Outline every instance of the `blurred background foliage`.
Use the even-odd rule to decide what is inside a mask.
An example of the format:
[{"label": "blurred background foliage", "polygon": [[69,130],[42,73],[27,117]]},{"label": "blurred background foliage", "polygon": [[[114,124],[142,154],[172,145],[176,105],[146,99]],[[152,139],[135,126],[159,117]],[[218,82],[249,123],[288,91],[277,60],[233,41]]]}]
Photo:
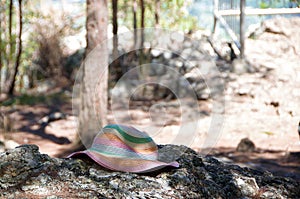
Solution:
[{"label": "blurred background foliage", "polygon": [[[20,63],[15,80],[14,92],[19,94],[37,91],[40,83],[50,79],[58,83],[66,84],[68,82],[70,85],[74,79],[73,70],[79,67],[83,58],[85,43],[85,1],[51,1],[23,0],[19,1],[13,0],[0,0],[0,72],[0,93],[5,94],[10,94],[7,88],[11,82],[17,52],[18,33],[20,26],[18,22],[20,15],[18,11],[20,4],[22,7],[22,24],[23,28],[22,35],[22,49]],[[192,1],[178,0],[163,1],[159,0],[155,2],[148,0],[144,1],[145,12],[144,16],[145,20],[145,27],[153,27],[158,22],[153,13],[158,11],[159,19],[159,27],[169,29],[180,30],[186,32],[197,28],[197,19],[193,16],[189,15],[188,9]],[[133,8],[135,0],[118,0],[118,23],[120,27],[125,27],[132,30],[133,24]],[[137,7],[137,28],[141,28],[141,10]],[[109,7],[112,11],[112,2],[109,0]],[[110,12],[110,23],[112,23],[112,12]],[[138,6],[140,2],[136,2]]]},{"label": "blurred background foliage", "polygon": [[[79,67],[84,56],[84,51],[86,44],[85,38],[86,2],[83,0],[54,0],[50,1],[42,0],[0,0],[0,95],[0,101],[3,101],[1,97],[9,95],[34,92],[42,90],[38,87],[44,82],[54,82],[58,85],[66,86],[72,84],[74,80],[76,69]],[[119,29],[131,30],[134,29],[134,22],[136,28],[142,28],[142,20],[144,20],[144,27],[157,27],[189,33],[201,29],[208,28],[207,23],[212,24],[213,17],[212,15],[213,1],[207,0],[170,0],[166,1],[158,0],[117,0],[117,18]],[[247,7],[267,8],[284,7],[290,7],[295,4],[299,5],[298,1],[282,0],[248,0]],[[108,1],[109,5],[109,23],[111,27],[113,23],[113,14],[112,1]],[[19,39],[22,45],[20,63],[17,65],[17,59]],[[13,89],[14,93],[8,91],[13,81],[14,82]],[[24,27],[19,38],[20,23]],[[141,3],[143,3],[144,9],[144,17],[142,17],[142,10]],[[23,9],[20,15],[20,5]],[[16,76],[13,75],[15,70],[17,70]]]}]

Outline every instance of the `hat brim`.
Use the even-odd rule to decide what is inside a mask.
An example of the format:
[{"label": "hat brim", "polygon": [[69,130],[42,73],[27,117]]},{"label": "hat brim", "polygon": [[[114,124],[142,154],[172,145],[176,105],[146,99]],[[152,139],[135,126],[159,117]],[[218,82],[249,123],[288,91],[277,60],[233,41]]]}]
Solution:
[{"label": "hat brim", "polygon": [[127,172],[138,173],[145,173],[161,169],[162,168],[169,166],[175,167],[179,167],[179,166],[178,162],[174,161],[168,163],[156,160],[136,159],[132,159],[116,157],[113,157],[94,152],[89,150],[87,150],[83,151],[75,152],[69,155],[68,158],[74,156],[82,154],[86,154],[87,155],[96,162],[100,165],[111,170]]}]

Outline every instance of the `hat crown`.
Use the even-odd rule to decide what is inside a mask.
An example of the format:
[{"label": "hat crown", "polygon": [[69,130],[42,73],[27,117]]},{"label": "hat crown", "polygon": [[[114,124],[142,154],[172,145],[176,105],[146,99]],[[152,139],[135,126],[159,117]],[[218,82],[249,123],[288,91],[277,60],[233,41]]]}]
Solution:
[{"label": "hat crown", "polygon": [[87,150],[101,153],[107,156],[122,158],[134,159],[157,160],[158,156],[158,151],[157,146],[151,137],[146,133],[138,130],[133,127],[124,126],[124,125],[111,124],[104,127],[97,135],[94,139],[93,143],[90,149]]},{"label": "hat crown", "polygon": [[142,173],[153,171],[167,166],[179,167],[179,163],[175,161],[167,163],[158,160],[158,149],[156,144],[148,134],[140,131],[132,127],[121,125],[114,124],[105,126],[96,136],[91,147],[84,151],[74,152],[67,157],[72,157],[76,155],[85,154],[87,155],[96,162],[104,167],[112,170],[129,172]]}]

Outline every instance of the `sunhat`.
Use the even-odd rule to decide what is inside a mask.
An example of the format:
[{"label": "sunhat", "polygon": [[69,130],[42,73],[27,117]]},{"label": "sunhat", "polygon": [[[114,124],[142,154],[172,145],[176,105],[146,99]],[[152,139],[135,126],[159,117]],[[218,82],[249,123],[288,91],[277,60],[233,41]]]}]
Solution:
[{"label": "sunhat", "polygon": [[115,124],[104,126],[94,139],[92,146],[88,149],[84,151],[75,152],[69,155],[68,158],[81,154],[86,154],[92,159],[100,165],[111,170],[138,173],[143,173],[152,171],[160,169],[167,166],[179,167],[179,163],[175,161],[167,163],[158,160],[158,148],[152,138],[144,132],[142,132],[133,127],[123,125]]}]

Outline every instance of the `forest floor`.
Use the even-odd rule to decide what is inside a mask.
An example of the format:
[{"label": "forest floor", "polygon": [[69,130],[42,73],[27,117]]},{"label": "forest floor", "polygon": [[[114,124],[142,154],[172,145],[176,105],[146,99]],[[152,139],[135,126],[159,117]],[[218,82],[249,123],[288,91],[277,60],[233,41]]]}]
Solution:
[{"label": "forest floor", "polygon": [[[224,94],[225,100],[225,107],[223,128],[212,147],[208,149],[203,149],[203,139],[206,139],[207,133],[206,133],[210,126],[212,100],[206,100],[199,101],[200,110],[208,114],[201,118],[199,122],[200,129],[194,137],[193,142],[190,147],[203,154],[213,155],[226,162],[239,164],[245,166],[272,171],[279,175],[289,176],[294,178],[300,180],[300,147],[299,136],[297,132],[300,112],[300,106],[298,106],[300,98],[300,81],[299,83],[300,67],[295,64],[288,68],[283,66],[275,68],[266,72],[248,73],[238,75],[230,73]],[[40,151],[54,157],[63,157],[70,146],[76,135],[76,118],[72,113],[72,103],[66,103],[51,106],[38,103],[35,105],[17,105],[5,107],[1,107],[1,111],[7,114],[11,120],[13,131],[5,136],[19,144],[35,144],[40,147]],[[180,114],[180,110],[168,110],[174,114],[166,126],[164,132],[154,136],[154,140],[159,144],[165,144],[170,143],[170,138],[174,132],[180,125],[177,119]],[[131,110],[132,118],[132,123],[141,127],[149,122],[148,104],[144,104],[145,107],[139,106],[132,106]],[[64,119],[54,121],[44,126],[38,123],[41,118],[49,114],[54,111],[60,111],[68,116]],[[252,152],[237,152],[236,148],[241,139],[248,137],[253,141],[257,149]],[[113,122],[114,117],[111,112],[108,119]],[[159,117],[161,112],[152,112]],[[169,107],[176,109],[173,105]],[[152,118],[157,117],[152,114]]]},{"label": "forest floor", "polygon": [[[248,39],[245,46],[250,46],[245,53],[249,62],[258,70],[252,73],[225,72],[224,76],[226,84],[223,96],[225,100],[224,111],[221,111],[224,120],[220,131],[216,132],[216,137],[209,138],[209,130],[213,121],[212,114],[214,101],[210,99],[197,101],[201,114],[196,132],[192,137],[182,137],[189,140],[189,146],[203,155],[212,155],[226,162],[258,169],[269,170],[279,175],[288,176],[300,180],[300,144],[298,132],[298,124],[300,120],[300,56],[300,36],[294,35],[299,32],[297,27],[291,23],[290,28],[294,28],[293,34],[287,33],[288,28],[277,29],[267,28],[265,32],[254,40]],[[70,147],[76,136],[76,116],[72,115],[71,92],[58,88],[50,96],[33,98],[27,96],[19,98],[8,106],[2,106],[0,111],[10,118],[11,132],[6,134],[5,139],[15,141],[10,143],[11,147],[17,144],[37,144],[42,152],[54,157],[65,157],[68,153]],[[173,139],[181,124],[180,119],[181,109],[176,106],[176,101],[161,101],[146,102],[138,101],[134,102],[130,108],[131,124],[143,130],[148,125],[160,127],[163,123],[164,129],[157,135],[147,131],[158,144],[176,144]],[[66,118],[51,122],[45,126],[39,123],[40,119],[56,111],[66,114]],[[244,152],[239,152],[235,149],[243,138],[249,138],[256,146],[254,151]],[[109,122],[114,123],[115,115],[110,111],[108,116]],[[275,21],[285,25],[289,22],[282,20]],[[3,141],[3,132],[0,138]],[[33,99],[38,103],[32,103]],[[162,122],[160,118],[166,120]]]}]

